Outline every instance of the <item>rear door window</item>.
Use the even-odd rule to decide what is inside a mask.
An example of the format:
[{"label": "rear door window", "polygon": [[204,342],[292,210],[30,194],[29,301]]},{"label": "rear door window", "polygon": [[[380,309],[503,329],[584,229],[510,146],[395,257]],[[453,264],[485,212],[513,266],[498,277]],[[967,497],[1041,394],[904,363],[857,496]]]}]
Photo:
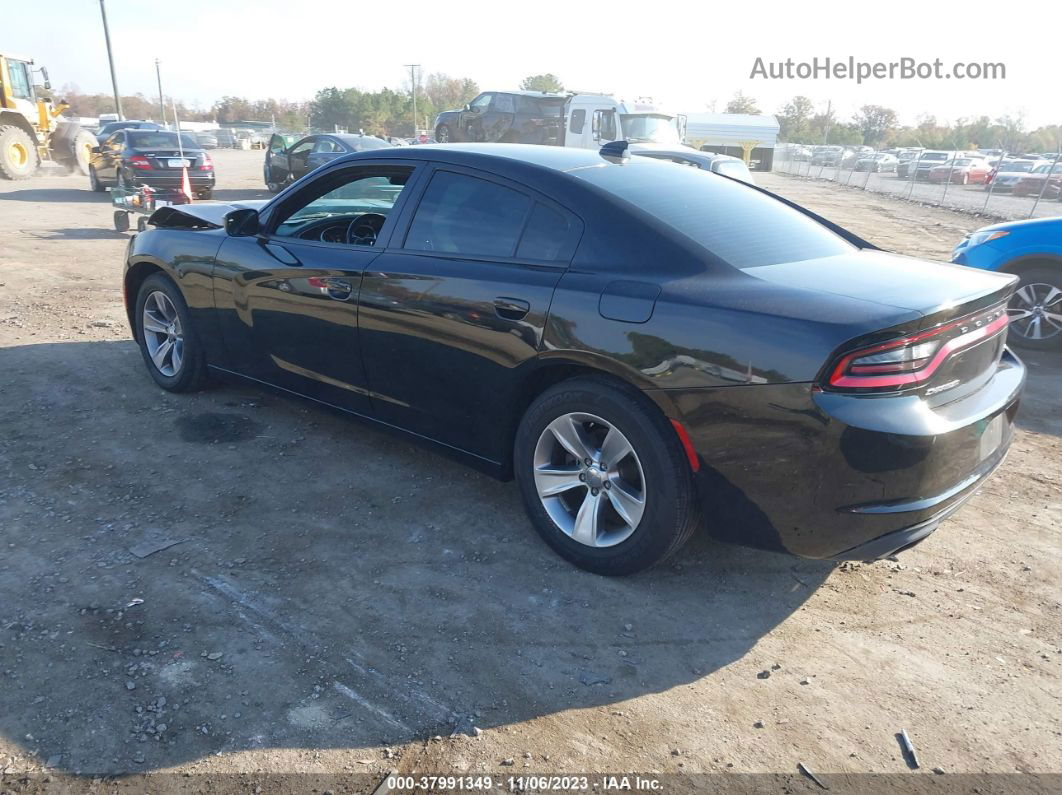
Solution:
[{"label": "rear door window", "polygon": [[506,258],[513,257],[531,205],[531,199],[526,195],[493,182],[453,172],[439,171],[432,178],[421,200],[408,231],[405,247],[412,250],[449,254]]},{"label": "rear door window", "polygon": [[517,251],[517,258],[553,261],[558,260],[562,251],[569,239],[570,227],[569,219],[561,213],[541,203],[536,203],[522,235]]}]

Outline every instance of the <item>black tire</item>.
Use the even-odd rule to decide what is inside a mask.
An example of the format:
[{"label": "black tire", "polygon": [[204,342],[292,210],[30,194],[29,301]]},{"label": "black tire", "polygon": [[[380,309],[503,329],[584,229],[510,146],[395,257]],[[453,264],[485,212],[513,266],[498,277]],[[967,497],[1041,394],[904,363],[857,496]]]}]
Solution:
[{"label": "black tire", "polygon": [[94,192],[105,192],[105,187],[99,179],[94,167],[90,166],[89,169],[89,183],[90,189]]},{"label": "black tire", "polygon": [[[1010,304],[1012,317],[1007,340],[1016,346],[1032,350],[1046,350],[1055,351],[1062,350],[1062,331],[1056,331],[1049,336],[1044,336],[1039,339],[1025,335],[1030,332],[1029,323],[1024,319],[1016,319],[1012,310],[1029,308],[1023,298],[1023,290],[1029,296],[1031,289],[1041,298],[1047,291],[1044,287],[1053,287],[1062,292],[1062,265],[1031,268],[1020,274],[1020,284]],[[1059,297],[1050,305],[1043,308],[1055,315],[1062,315],[1062,297]],[[1053,330],[1045,318],[1040,318],[1041,335]]]},{"label": "black tire", "polygon": [[130,228],[129,213],[123,210],[116,210],[113,214],[113,224],[116,231],[121,232],[125,232]]},{"label": "black tire", "polygon": [[136,226],[138,232],[142,232],[146,230],[148,225],[146,216],[142,215],[138,217]]},{"label": "black tire", "polygon": [[210,188],[200,190],[196,194],[197,198],[204,200],[211,200],[213,197],[213,190],[214,189]]},{"label": "black tire", "polygon": [[36,143],[31,136],[19,127],[11,125],[0,126],[0,175],[10,180],[17,180],[29,178],[35,173],[39,165],[39,159]]},{"label": "black tire", "polygon": [[439,143],[448,143],[452,141],[449,127],[445,124],[440,124],[435,131],[435,140]]},{"label": "black tire", "polygon": [[[528,515],[537,532],[558,554],[582,569],[606,576],[627,575],[646,569],[668,558],[686,543],[700,522],[700,510],[690,465],[674,428],[654,404],[635,390],[607,377],[587,376],[565,381],[543,392],[530,406],[520,422],[514,445],[514,471]],[[536,445],[547,426],[557,418],[572,412],[592,414],[619,429],[631,445],[645,475],[644,511],[632,534],[614,546],[594,547],[576,541],[553,521],[539,497],[533,472]]]},{"label": "black tire", "polygon": [[97,144],[95,137],[86,130],[79,130],[73,139],[65,143],[64,151],[53,151],[53,158],[65,168],[69,174],[76,174],[89,175],[91,151]]},{"label": "black tire", "polygon": [[[134,318],[137,340],[147,369],[154,381],[165,390],[178,393],[196,391],[205,386],[208,378],[205,353],[193,326],[190,312],[179,288],[168,276],[157,273],[145,279],[138,293]],[[165,375],[152,360],[148,349],[144,327],[144,308],[150,296],[156,292],[162,292],[168,297],[179,318],[183,335],[183,353],[181,367],[172,375]]]}]

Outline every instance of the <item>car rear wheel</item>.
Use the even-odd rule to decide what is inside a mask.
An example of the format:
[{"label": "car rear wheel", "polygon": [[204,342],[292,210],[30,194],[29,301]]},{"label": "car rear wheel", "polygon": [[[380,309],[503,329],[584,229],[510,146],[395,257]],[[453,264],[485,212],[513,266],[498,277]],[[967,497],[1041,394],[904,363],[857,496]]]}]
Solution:
[{"label": "car rear wheel", "polygon": [[1021,281],[1008,307],[1010,319],[1008,339],[1017,345],[1031,349],[1052,350],[1062,349],[1062,269],[1047,267],[1029,269],[1021,274]]},{"label": "car rear wheel", "polygon": [[138,293],[135,316],[137,336],[144,361],[153,380],[162,388],[174,392],[196,391],[205,384],[207,376],[205,355],[192,324],[189,310],[178,287],[168,277],[156,273],[144,281]]},{"label": "car rear wheel", "polygon": [[88,172],[90,189],[95,192],[104,192],[105,188],[99,179],[94,167],[89,166],[89,174]]},{"label": "car rear wheel", "polygon": [[519,425],[514,452],[514,466],[525,508],[537,532],[558,554],[583,569],[603,575],[624,575],[640,571],[668,558],[687,541],[700,520],[690,465],[673,427],[653,404],[637,392],[603,377],[585,377],[563,382],[547,390],[532,403]]}]

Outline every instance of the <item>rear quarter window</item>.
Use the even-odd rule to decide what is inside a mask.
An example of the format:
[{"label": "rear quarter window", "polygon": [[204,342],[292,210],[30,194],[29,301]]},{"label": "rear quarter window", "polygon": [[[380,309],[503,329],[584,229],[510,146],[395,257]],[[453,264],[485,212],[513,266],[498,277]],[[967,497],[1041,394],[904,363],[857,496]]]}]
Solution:
[{"label": "rear quarter window", "polygon": [[626,165],[581,169],[572,173],[640,209],[660,222],[694,241],[716,257],[733,266],[741,269],[834,256],[854,251],[855,247],[808,216],[752,188],[701,170],[654,162],[632,163]]}]

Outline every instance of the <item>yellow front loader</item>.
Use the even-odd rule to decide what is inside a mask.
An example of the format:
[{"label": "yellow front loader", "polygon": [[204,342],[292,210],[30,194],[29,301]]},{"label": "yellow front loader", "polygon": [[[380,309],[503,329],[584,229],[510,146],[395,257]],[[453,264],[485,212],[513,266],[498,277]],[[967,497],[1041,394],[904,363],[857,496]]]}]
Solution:
[{"label": "yellow front loader", "polygon": [[38,96],[39,92],[34,84],[33,75],[38,72],[42,75],[44,91],[50,93],[50,85],[46,69],[34,68],[32,59],[0,53],[0,177],[14,180],[27,178],[33,175],[43,161],[52,160],[72,172],[88,173],[88,163],[92,148],[97,144],[93,135],[75,123],[62,119],[61,114],[69,106],[48,96]]}]

